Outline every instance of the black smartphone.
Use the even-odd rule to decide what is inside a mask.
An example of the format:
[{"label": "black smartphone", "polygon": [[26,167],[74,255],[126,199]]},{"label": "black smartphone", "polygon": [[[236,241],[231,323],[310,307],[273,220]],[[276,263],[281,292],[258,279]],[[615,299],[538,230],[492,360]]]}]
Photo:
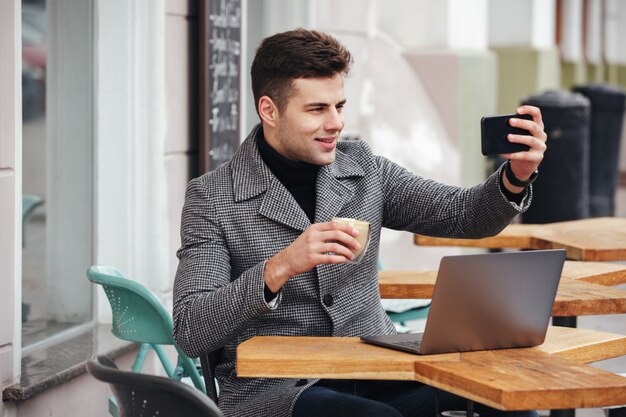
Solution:
[{"label": "black smartphone", "polygon": [[510,134],[529,135],[531,134],[526,130],[510,126],[509,119],[514,118],[520,118],[528,120],[532,120],[532,116],[528,115],[513,114],[508,115],[488,116],[481,118],[481,150],[483,155],[493,155],[525,151],[529,150],[529,146],[521,144],[509,142],[506,135]]}]

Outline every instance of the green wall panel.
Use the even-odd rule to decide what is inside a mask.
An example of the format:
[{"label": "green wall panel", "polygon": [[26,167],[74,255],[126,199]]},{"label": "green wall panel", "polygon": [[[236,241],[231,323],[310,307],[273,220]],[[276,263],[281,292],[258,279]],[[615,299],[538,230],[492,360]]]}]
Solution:
[{"label": "green wall panel", "polygon": [[497,105],[498,113],[513,113],[522,99],[527,96],[541,91],[560,87],[560,70],[558,50],[554,48],[548,49],[539,49],[528,47],[493,48],[498,60],[498,86]]}]

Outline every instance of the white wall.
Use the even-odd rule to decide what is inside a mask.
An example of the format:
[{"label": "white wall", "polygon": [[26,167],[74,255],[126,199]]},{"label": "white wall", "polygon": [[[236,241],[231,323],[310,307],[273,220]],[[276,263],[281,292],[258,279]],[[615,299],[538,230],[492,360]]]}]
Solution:
[{"label": "white wall", "polygon": [[165,173],[167,185],[166,192],[168,227],[167,269],[167,286],[161,286],[161,297],[168,307],[171,305],[171,290],[178,263],[176,252],[180,245],[180,223],[186,186],[191,172],[198,166],[198,137],[199,123],[194,123],[198,118],[199,111],[195,97],[199,82],[194,75],[200,73],[197,67],[199,60],[198,51],[193,47],[198,43],[194,36],[199,35],[199,2],[191,2],[187,0],[165,0],[165,48],[164,52],[165,68],[165,132],[164,155]]},{"label": "white wall", "polygon": [[525,46],[540,49],[551,48],[554,44],[555,18],[555,0],[530,0],[526,1],[508,0],[489,0],[488,7],[489,46],[494,47]]},{"label": "white wall", "polygon": [[376,19],[380,30],[394,38],[401,45],[405,47],[463,49],[485,49],[487,45],[487,34],[485,30],[487,26],[487,0],[441,0],[437,1],[423,0],[396,0],[392,2],[384,1],[376,1]]},{"label": "white wall", "polygon": [[622,0],[605,0],[605,30],[604,34],[605,38],[605,58],[608,63],[613,64],[626,65],[626,39],[626,2]]},{"label": "white wall", "polygon": [[[166,112],[165,91],[165,5],[163,0],[140,0],[131,2],[119,1],[97,1],[95,13],[96,21],[95,57],[98,74],[96,80],[95,105],[96,143],[95,164],[96,216],[94,234],[97,238],[95,263],[114,265],[127,276],[142,283],[162,297],[169,297],[171,290],[170,264],[171,260],[165,165]],[[110,321],[110,308],[103,292],[98,291],[98,319],[103,322]]]},{"label": "white wall", "polygon": [[583,58],[582,40],[583,34],[583,4],[582,0],[570,0],[562,2],[562,21],[560,29],[561,42],[560,46],[562,59],[566,62],[580,62]]},{"label": "white wall", "polygon": [[603,9],[603,0],[588,0],[586,4],[587,5],[586,28],[587,26],[585,45],[585,51],[584,51],[587,62],[595,64],[600,64],[603,60],[602,51],[603,53],[603,26],[604,22]]}]

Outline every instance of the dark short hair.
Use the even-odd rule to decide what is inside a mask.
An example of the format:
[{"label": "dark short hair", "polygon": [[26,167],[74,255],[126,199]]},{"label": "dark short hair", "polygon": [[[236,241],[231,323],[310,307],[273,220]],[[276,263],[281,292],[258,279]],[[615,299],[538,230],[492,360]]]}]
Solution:
[{"label": "dark short hair", "polygon": [[258,104],[261,97],[266,95],[270,97],[281,111],[285,108],[292,86],[293,80],[300,78],[315,78],[332,77],[336,74],[347,75],[353,60],[349,51],[336,39],[332,36],[318,31],[300,28],[276,34],[264,39],[258,48],[251,69],[251,77],[253,94],[258,113]]}]

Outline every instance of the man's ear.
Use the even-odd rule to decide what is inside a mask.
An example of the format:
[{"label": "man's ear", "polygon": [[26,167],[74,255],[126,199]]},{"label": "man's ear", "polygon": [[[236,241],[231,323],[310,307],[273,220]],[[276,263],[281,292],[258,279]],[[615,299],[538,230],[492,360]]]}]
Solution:
[{"label": "man's ear", "polygon": [[262,96],[259,100],[258,105],[258,112],[261,119],[263,123],[267,124],[268,126],[275,127],[278,119],[279,115],[277,107],[270,97],[266,96]]}]

